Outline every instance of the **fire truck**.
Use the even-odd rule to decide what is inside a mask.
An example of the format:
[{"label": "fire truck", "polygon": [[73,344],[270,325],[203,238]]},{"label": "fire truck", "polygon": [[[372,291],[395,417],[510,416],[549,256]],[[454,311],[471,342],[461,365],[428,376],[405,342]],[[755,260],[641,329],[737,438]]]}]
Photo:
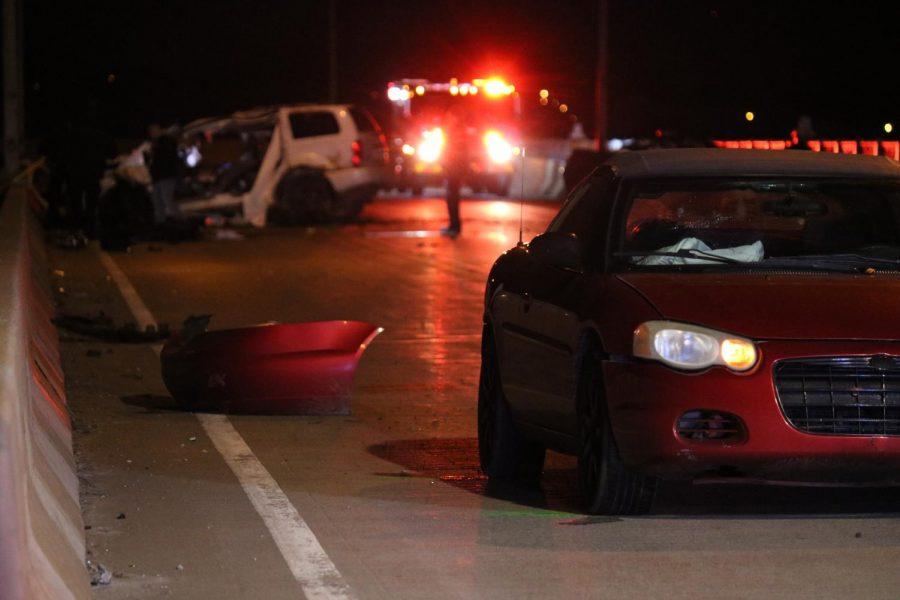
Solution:
[{"label": "fire truck", "polygon": [[[423,79],[405,79],[388,83],[387,94],[392,113],[392,157],[396,186],[418,192],[426,186],[440,186],[446,181],[448,157],[460,155],[459,149],[448,144],[465,144],[465,162],[461,182],[476,191],[484,191],[499,195],[507,195],[512,179],[515,157],[521,153],[521,102],[514,86],[497,77],[463,82],[454,78],[447,82],[434,82]],[[448,136],[447,122],[451,114],[464,124],[464,135]]]}]

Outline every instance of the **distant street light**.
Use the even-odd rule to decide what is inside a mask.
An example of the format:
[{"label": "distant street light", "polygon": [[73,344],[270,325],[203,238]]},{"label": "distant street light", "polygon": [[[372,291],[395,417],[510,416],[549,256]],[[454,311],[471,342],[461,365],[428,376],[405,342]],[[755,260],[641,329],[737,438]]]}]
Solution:
[{"label": "distant street light", "polygon": [[747,111],[744,116],[745,116],[745,118],[748,122],[752,122],[755,118],[755,114],[751,111]]},{"label": "distant street light", "polygon": [[883,127],[884,131],[884,132],[889,134],[892,133],[893,129],[893,124],[889,122],[886,122]]},{"label": "distant street light", "polygon": [[546,89],[541,89],[539,93],[539,97],[542,99],[547,99],[549,96],[549,91]]}]

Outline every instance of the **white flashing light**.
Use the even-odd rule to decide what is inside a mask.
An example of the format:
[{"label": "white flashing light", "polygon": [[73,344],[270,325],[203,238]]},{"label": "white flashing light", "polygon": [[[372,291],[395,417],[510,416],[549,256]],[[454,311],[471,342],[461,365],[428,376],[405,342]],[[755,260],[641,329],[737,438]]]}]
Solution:
[{"label": "white flashing light", "polygon": [[514,148],[499,131],[493,130],[489,130],[485,134],[483,139],[488,155],[492,162],[499,164],[504,164],[509,162],[512,158],[514,154]]},{"label": "white flashing light", "polygon": [[441,128],[437,127],[433,129],[423,131],[422,140],[418,147],[417,152],[419,159],[426,163],[433,163],[437,161],[442,153],[445,142],[444,132]]},{"label": "white flashing light", "polygon": [[514,87],[506,84],[503,80],[496,78],[492,78],[484,81],[484,92],[490,96],[495,97],[511,94],[514,90]]},{"label": "white flashing light", "polygon": [[388,87],[387,94],[388,99],[393,102],[404,102],[409,100],[411,96],[411,93],[407,86],[401,87],[392,85]]}]

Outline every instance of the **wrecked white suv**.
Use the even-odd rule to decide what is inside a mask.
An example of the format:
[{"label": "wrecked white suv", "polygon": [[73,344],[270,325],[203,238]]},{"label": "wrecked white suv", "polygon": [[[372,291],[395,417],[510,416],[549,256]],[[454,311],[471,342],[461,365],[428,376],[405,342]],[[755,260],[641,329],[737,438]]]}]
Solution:
[{"label": "wrecked white suv", "polygon": [[347,220],[355,216],[389,178],[388,151],[385,138],[376,122],[366,110],[350,105],[333,105],[297,105],[263,108],[239,112],[223,118],[201,119],[188,124],[182,131],[181,144],[186,173],[179,188],[180,205],[184,212],[242,211],[245,219],[259,227],[269,222],[288,225]]}]

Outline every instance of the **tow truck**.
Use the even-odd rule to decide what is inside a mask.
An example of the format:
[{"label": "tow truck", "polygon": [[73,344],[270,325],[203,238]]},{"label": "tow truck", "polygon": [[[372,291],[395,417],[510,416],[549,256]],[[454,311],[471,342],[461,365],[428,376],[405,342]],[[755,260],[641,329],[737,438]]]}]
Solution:
[{"label": "tow truck", "polygon": [[388,83],[387,97],[391,105],[393,142],[391,152],[396,187],[420,192],[425,186],[441,186],[446,178],[445,158],[453,152],[447,148],[447,143],[461,143],[459,139],[450,141],[444,127],[448,112],[453,111],[465,120],[466,166],[462,183],[477,191],[483,191],[499,195],[507,194],[512,180],[513,158],[521,153],[521,100],[515,86],[498,77],[463,82],[455,78],[445,82],[434,82],[424,79],[404,79]]}]

